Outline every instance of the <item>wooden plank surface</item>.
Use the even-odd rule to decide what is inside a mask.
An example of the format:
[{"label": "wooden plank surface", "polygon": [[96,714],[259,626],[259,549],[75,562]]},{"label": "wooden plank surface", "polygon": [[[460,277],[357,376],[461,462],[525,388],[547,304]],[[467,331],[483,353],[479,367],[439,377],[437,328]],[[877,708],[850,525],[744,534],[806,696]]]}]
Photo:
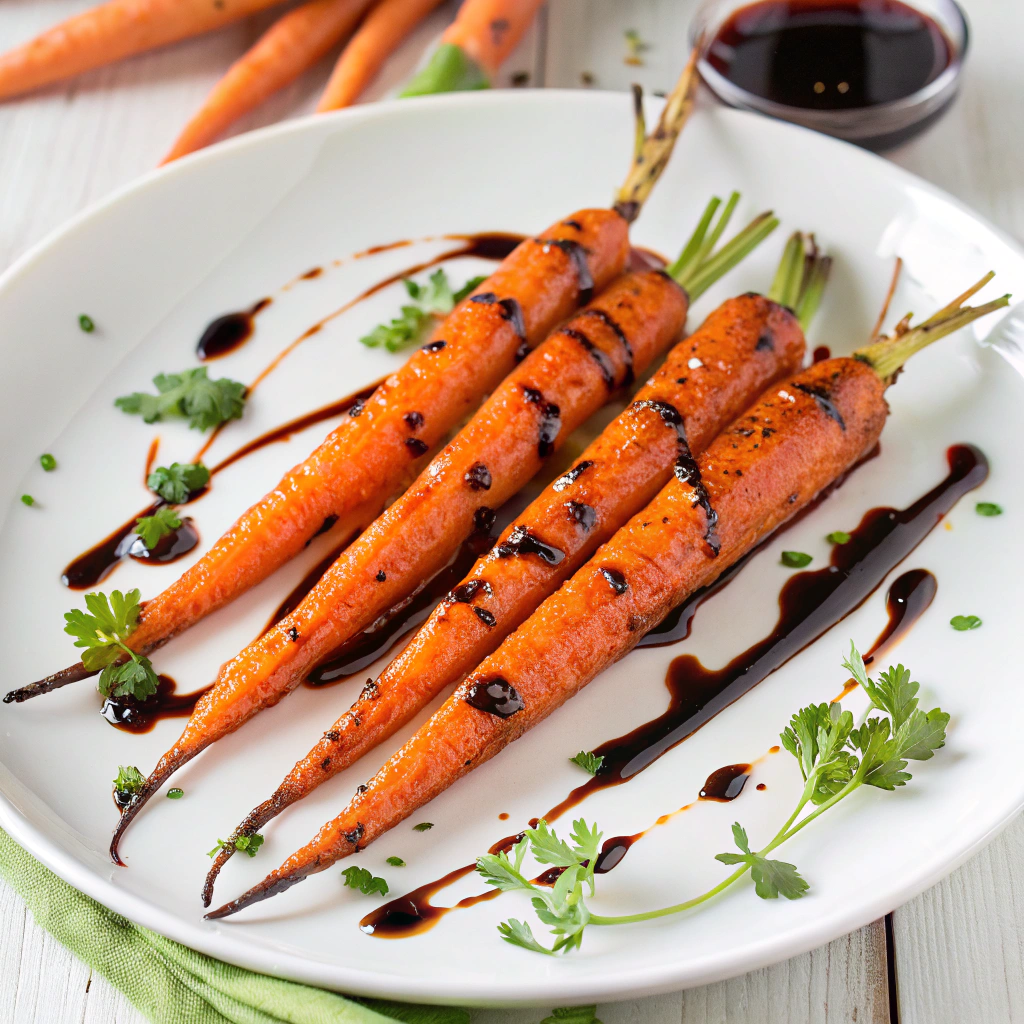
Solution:
[{"label": "wooden plank surface", "polygon": [[[129,60],[0,108],[0,268],[76,212],[155,165],[174,135],[222,72],[274,18],[272,12],[206,37]],[[1014,879],[1024,858],[1024,823],[1018,821],[984,851],[945,881],[893,914],[899,1019],[905,1024],[999,1023],[1024,1021],[1023,890]],[[1024,236],[1024,69],[1017,50],[1024,35],[1024,5],[1013,0],[972,0],[973,50],[963,97],[942,123],[889,158],[945,188],[1019,238]],[[728,982],[680,993],[600,1007],[604,1024],[795,1024],[846,1021],[879,1024],[890,1021],[886,936],[882,921],[809,954]],[[670,88],[688,47],[686,31],[696,0],[553,0],[538,26],[506,66],[504,78],[528,71],[531,85],[620,89],[638,80],[651,92]],[[39,929],[11,889],[0,882],[0,1020],[17,1024],[140,1024],[143,1018],[123,997]],[[89,5],[88,0],[5,0],[0,9],[0,46],[6,47]],[[239,125],[239,131],[310,111],[331,67],[328,59]],[[392,60],[366,99],[383,97],[404,80],[457,5],[449,0]],[[489,1011],[475,1013],[474,1024],[531,1024],[545,1015],[537,1011]],[[631,27],[652,44],[639,68],[625,65],[623,31]]]}]

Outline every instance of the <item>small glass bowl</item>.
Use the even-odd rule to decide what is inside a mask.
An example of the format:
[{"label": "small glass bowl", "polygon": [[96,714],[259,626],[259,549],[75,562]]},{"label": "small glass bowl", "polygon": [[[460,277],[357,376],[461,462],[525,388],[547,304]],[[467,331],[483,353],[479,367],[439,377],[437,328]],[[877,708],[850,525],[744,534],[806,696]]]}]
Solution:
[{"label": "small glass bowl", "polygon": [[[719,99],[730,106],[792,122],[873,150],[885,150],[900,144],[926,129],[942,115],[956,96],[969,43],[969,25],[965,14],[955,0],[903,0],[912,8],[932,18],[946,35],[952,50],[952,61],[933,81],[907,97],[894,101],[861,108],[841,110],[812,110],[774,102],[742,88],[726,78],[702,55],[698,65],[703,80]],[[726,20],[739,9],[750,4],[753,0],[705,0],[697,10],[690,31],[691,47],[700,43],[704,53]]]}]

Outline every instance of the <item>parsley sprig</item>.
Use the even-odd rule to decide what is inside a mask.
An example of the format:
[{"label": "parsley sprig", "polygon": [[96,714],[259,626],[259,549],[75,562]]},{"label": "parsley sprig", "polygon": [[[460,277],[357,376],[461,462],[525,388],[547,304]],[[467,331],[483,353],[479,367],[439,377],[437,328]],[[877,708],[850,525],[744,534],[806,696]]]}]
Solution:
[{"label": "parsley sprig", "polygon": [[151,472],[147,479],[147,487],[165,501],[172,504],[184,503],[195,493],[201,490],[209,482],[210,472],[202,463],[186,464],[175,462],[168,467],[158,467]]},{"label": "parsley sprig", "polygon": [[[125,641],[137,627],[141,607],[139,589],[124,594],[117,590],[112,591],[109,598],[103,593],[86,594],[84,598],[87,610],[75,609],[65,614],[65,632],[76,638],[74,646],[83,649],[82,660],[84,667],[91,672],[101,669],[97,687],[104,696],[131,696],[142,701],[157,692],[158,678],[149,659],[137,654],[126,645]],[[129,660],[116,664],[126,653]]]},{"label": "parsley sprig", "polygon": [[438,268],[423,285],[411,279],[402,279],[411,302],[402,306],[398,317],[377,326],[368,334],[359,340],[368,347],[384,347],[392,353],[422,338],[432,325],[435,318],[445,316],[483,281],[485,277],[474,277],[457,290],[453,289],[443,268]]},{"label": "parsley sprig", "polygon": [[230,420],[241,418],[244,411],[246,387],[239,382],[224,378],[209,380],[206,366],[186,370],[176,374],[159,374],[152,379],[158,393],[154,395],[138,392],[117,398],[114,404],[127,414],[139,414],[147,424],[171,418],[187,418],[192,429],[204,431]]},{"label": "parsley sprig", "polygon": [[596,775],[604,761],[604,757],[589,751],[582,750],[568,760],[580,767],[591,775]]},{"label": "parsley sprig", "polygon": [[[810,887],[794,865],[768,856],[818,817],[865,785],[892,792],[913,778],[907,770],[910,760],[927,760],[944,744],[949,715],[937,708],[927,712],[919,708],[919,685],[901,663],[881,673],[877,681],[868,677],[862,657],[852,643],[843,665],[871,699],[867,717],[856,727],[851,712],[843,710],[839,703],[810,705],[797,711],[781,735],[782,745],[797,761],[805,784],[795,810],[763,849],[752,851],[746,830],[737,822],[731,827],[738,852],[719,853],[715,859],[736,869],[710,890],[679,904],[637,914],[606,917],[590,913],[585,903],[585,888],[594,893],[594,867],[602,834],[581,819],[573,824],[572,846],[559,839],[544,821],[525,831],[523,839],[509,852],[479,857],[476,868],[491,884],[505,891],[529,892],[539,920],[549,928],[554,941],[550,948],[538,940],[526,922],[512,919],[498,926],[503,940],[549,956],[580,947],[585,927],[636,923],[691,910],[725,890],[750,871],[756,895],[764,899],[800,899]],[[541,864],[551,864],[564,869],[551,890],[527,879],[521,868],[528,850]]]},{"label": "parsley sprig", "polygon": [[233,845],[236,850],[244,852],[251,858],[255,857],[266,838],[258,833],[250,835],[241,835],[232,840],[226,841],[218,838],[215,846],[206,855],[211,858],[215,857],[221,849]]},{"label": "parsley sprig", "polygon": [[345,879],[344,885],[356,889],[366,895],[371,895],[378,893],[383,896],[387,895],[389,891],[388,883],[382,877],[374,876],[368,869],[356,866],[352,866],[341,871]]},{"label": "parsley sprig", "polygon": [[144,544],[148,551],[152,552],[163,537],[172,533],[182,525],[182,521],[176,510],[169,506],[162,506],[155,511],[153,515],[140,517],[133,528],[133,532],[141,537]]}]

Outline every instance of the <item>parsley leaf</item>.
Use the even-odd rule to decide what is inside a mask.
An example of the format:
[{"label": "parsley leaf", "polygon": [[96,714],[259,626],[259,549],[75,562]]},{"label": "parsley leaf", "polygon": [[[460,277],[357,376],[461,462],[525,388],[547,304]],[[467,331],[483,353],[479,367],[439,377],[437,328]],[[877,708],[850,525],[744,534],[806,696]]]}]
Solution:
[{"label": "parsley leaf", "polygon": [[144,787],[146,779],[136,766],[119,766],[117,776],[113,783],[115,792],[126,797],[133,797]]},{"label": "parsley leaf", "polygon": [[395,856],[391,856],[387,858],[386,863],[391,866],[398,867],[402,867],[406,866],[406,862],[399,857]]},{"label": "parsley leaf", "polygon": [[182,521],[175,509],[169,506],[162,506],[156,510],[153,515],[140,517],[132,531],[141,537],[144,544],[149,551],[153,551],[163,537],[172,533],[182,525]]},{"label": "parsley leaf", "polygon": [[231,840],[225,841],[218,838],[214,847],[206,854],[211,858],[215,857],[220,850],[232,845],[240,852],[245,852],[250,858],[255,856],[266,839],[260,833],[239,836],[232,842]]},{"label": "parsley leaf", "polygon": [[805,567],[811,563],[814,558],[810,555],[802,552],[792,551],[783,551],[781,554],[781,563],[785,566],[791,568],[801,568]]},{"label": "parsley leaf", "polygon": [[147,477],[147,487],[168,503],[177,504],[185,502],[196,492],[200,491],[208,482],[210,478],[209,470],[201,463],[185,464],[174,462],[170,467],[158,467]]},{"label": "parsley leaf", "polygon": [[433,823],[429,822],[421,822],[414,826],[413,825],[413,830],[419,832],[424,832],[429,830],[434,827]]},{"label": "parsley leaf", "polygon": [[409,278],[402,281],[412,302],[401,307],[399,316],[386,323],[376,326],[371,332],[360,339],[363,344],[369,347],[385,347],[388,351],[395,352],[424,336],[436,318],[447,315],[455,305],[471,293],[485,278],[475,276],[457,290],[453,290],[443,268],[438,268],[423,285]]},{"label": "parsley leaf", "polygon": [[843,545],[849,543],[852,538],[851,534],[843,531],[834,531],[826,536],[826,539],[829,543]]},{"label": "parsley leaf", "polygon": [[144,700],[156,693],[159,686],[159,679],[148,658],[138,656],[121,664],[110,664],[103,669],[98,680],[98,688],[103,697],[133,697],[139,700]]},{"label": "parsley leaf", "polygon": [[982,621],[978,616],[974,615],[962,616],[964,615],[956,615],[950,619],[950,624],[956,631],[964,631],[976,629],[982,625]]},{"label": "parsley leaf", "polygon": [[356,889],[366,895],[371,895],[378,893],[383,896],[387,895],[389,891],[388,883],[381,877],[373,876],[369,870],[356,866],[352,866],[342,871],[346,886]]},{"label": "parsley leaf", "polygon": [[643,66],[644,62],[641,55],[650,48],[650,45],[641,39],[638,31],[634,29],[629,29],[624,32],[624,36],[627,48],[627,52],[624,61],[627,65],[634,66]]},{"label": "parsley leaf", "polygon": [[185,370],[177,374],[159,374],[152,379],[158,393],[154,395],[138,392],[117,398],[114,404],[127,414],[139,414],[147,424],[170,418],[183,417],[188,419],[190,428],[204,431],[233,419],[241,418],[246,400],[246,386],[227,378],[209,380],[206,367]]},{"label": "parsley leaf", "polygon": [[596,755],[592,752],[582,750],[569,760],[576,764],[591,775],[596,775],[604,761],[604,757]]},{"label": "parsley leaf", "polygon": [[998,516],[1004,513],[1001,506],[995,503],[987,502],[978,502],[975,507],[976,513],[981,516],[990,517]]},{"label": "parsley leaf", "polygon": [[78,319],[80,328],[83,332],[90,333],[95,330],[95,323],[87,314],[81,314]]},{"label": "parsley leaf", "polygon": [[783,861],[768,859],[759,854],[751,852],[746,832],[737,821],[732,827],[735,842],[742,853],[724,853],[716,855],[716,860],[728,865],[745,864],[749,866],[757,895],[763,899],[776,899],[780,895],[790,900],[800,899],[810,887],[800,875],[795,866]]}]

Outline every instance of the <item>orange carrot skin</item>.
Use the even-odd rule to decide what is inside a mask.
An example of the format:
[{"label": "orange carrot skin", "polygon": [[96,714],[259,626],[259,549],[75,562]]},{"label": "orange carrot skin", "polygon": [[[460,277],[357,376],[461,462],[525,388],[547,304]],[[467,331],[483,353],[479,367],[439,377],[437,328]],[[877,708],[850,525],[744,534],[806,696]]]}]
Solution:
[{"label": "orange carrot skin", "polygon": [[276,0],[223,0],[219,4],[208,0],[111,0],[63,22],[26,43],[0,55],[0,99],[16,95],[153,48],[216,29],[280,2]]},{"label": "orange carrot skin", "polygon": [[167,163],[212,143],[235,121],[289,83],[327,54],[339,41],[353,30],[372,0],[311,0],[287,13],[271,26],[250,50],[235,62],[214,88],[201,108],[185,127],[162,163]]},{"label": "orange carrot skin", "polygon": [[[466,679],[431,719],[388,761],[342,813],[256,887],[211,915],[218,918],[289,887],[364,847],[545,718],[603,670],[622,657],[681,600],[715,578],[810,501],[876,444],[887,416],[883,381],[864,363],[845,358],[824,361],[770,389],[696,460],[712,506],[717,513],[717,557],[708,542],[709,520],[692,485],[673,478],[658,495]],[[488,685],[498,685],[508,702],[500,715],[471,704]],[[822,389],[844,421],[843,427],[797,384]],[[604,571],[621,574],[625,587],[613,586]]]},{"label": "orange carrot skin", "polygon": [[[258,583],[297,554],[331,515],[348,524],[352,511],[372,507],[375,515],[415,463],[408,441],[420,441],[424,450],[431,449],[513,368],[522,339],[501,305],[477,303],[468,297],[435,330],[432,342],[445,341],[443,349],[432,343],[417,351],[373,393],[356,416],[349,415],[308,458],[288,473],[274,489],[242,515],[216,544],[172,585],[145,605],[139,627],[128,641],[135,651],[148,652]],[[530,239],[518,246],[477,290],[517,301],[527,344],[536,344],[580,304],[580,277],[572,258],[559,248]],[[555,224],[540,237],[578,243],[588,249],[587,265],[598,290],[621,272],[628,257],[627,225],[617,213],[600,209],[577,212],[568,222]],[[405,418],[410,411],[420,413],[423,422],[413,430]]]},{"label": "orange carrot skin", "polygon": [[[502,535],[492,552],[479,560],[453,593],[462,598],[443,602],[403,650],[295,766],[274,794],[242,823],[236,834],[253,833],[283,809],[350,765],[404,725],[444,688],[462,678],[510,634],[621,525],[650,501],[669,479],[680,444],[675,428],[658,412],[674,409],[682,420],[690,449],[697,454],[771,381],[799,369],[806,345],[796,317],[772,301],[752,293],[724,302],[690,337],[679,343],[630,405],[582,454],[573,470],[547,488]],[[502,558],[496,553],[517,527],[524,527],[566,556],[554,567],[538,557]],[[593,525],[585,529],[570,512],[571,507],[589,523],[593,512]],[[476,609],[481,609],[494,625],[487,626]]]},{"label": "orange carrot skin", "polygon": [[[504,381],[457,437],[438,454],[411,487],[344,551],[297,608],[222,668],[217,685],[201,699],[174,750],[201,750],[292,690],[317,663],[442,568],[479,520],[518,491],[535,474],[556,445],[593,414],[626,379],[634,363],[644,368],[680,335],[688,306],[684,292],[664,273],[649,271],[622,277],[532,353]],[[615,314],[616,329],[589,313],[593,310]],[[557,415],[557,437],[549,432]],[[585,327],[588,348],[579,338]]]},{"label": "orange carrot skin", "polygon": [[442,43],[459,46],[483,69],[492,77],[511,53],[535,17],[543,0],[517,0],[513,4],[507,0],[465,0],[455,20],[442,36]]},{"label": "orange carrot skin", "polygon": [[317,112],[324,112],[349,106],[355,101],[380,69],[384,62],[414,27],[431,11],[438,6],[441,0],[382,0],[369,13],[357,32],[347,44],[334,69],[317,106]]}]

